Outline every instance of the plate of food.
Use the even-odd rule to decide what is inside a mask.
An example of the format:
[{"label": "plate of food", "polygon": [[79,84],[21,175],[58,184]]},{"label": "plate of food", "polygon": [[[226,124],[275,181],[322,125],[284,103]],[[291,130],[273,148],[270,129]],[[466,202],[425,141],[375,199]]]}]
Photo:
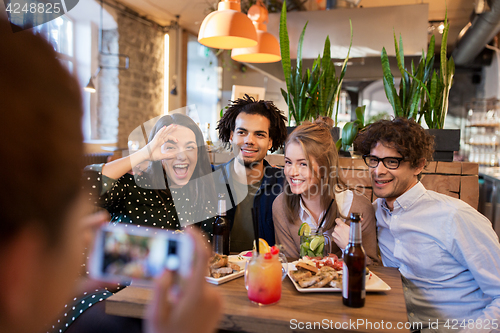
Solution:
[{"label": "plate of food", "polygon": [[245,261],[246,263],[247,259],[238,255],[228,255],[230,256],[215,254],[214,257],[210,258],[209,269],[208,276],[206,276],[206,280],[210,283],[217,285],[227,282],[240,277],[244,275]]},{"label": "plate of food", "polygon": [[[332,256],[321,258],[310,258],[306,256],[302,259],[290,263],[288,275],[297,290],[304,293],[317,292],[342,292],[342,262],[338,260],[336,262]],[[387,291],[392,289],[385,282],[367,268],[366,283],[366,291],[371,292]]]}]

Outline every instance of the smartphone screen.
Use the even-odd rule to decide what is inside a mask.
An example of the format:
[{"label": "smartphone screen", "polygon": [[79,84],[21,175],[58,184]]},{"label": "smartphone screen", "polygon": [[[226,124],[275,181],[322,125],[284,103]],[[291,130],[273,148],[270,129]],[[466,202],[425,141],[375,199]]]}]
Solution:
[{"label": "smartphone screen", "polygon": [[181,234],[174,234],[170,231],[153,228],[147,230],[136,228],[110,225],[102,228],[97,235],[90,265],[92,275],[97,278],[102,279],[130,278],[136,280],[151,280],[160,274],[166,269],[173,271],[177,271],[182,274],[187,274],[192,262],[192,244],[191,237]]}]

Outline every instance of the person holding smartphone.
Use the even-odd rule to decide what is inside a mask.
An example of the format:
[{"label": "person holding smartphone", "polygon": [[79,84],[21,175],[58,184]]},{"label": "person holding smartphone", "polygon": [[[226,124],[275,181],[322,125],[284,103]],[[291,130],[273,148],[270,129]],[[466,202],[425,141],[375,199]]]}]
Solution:
[{"label": "person holding smartphone", "polygon": [[[63,306],[82,290],[77,288],[82,255],[87,242],[87,232],[108,220],[107,213],[89,216],[90,208],[81,189],[81,174],[83,150],[83,138],[81,130],[82,104],[80,88],[74,78],[66,71],[57,58],[53,47],[30,31],[13,33],[7,20],[0,19],[0,96],[2,115],[0,126],[0,139],[6,144],[0,145],[0,154],[4,162],[0,168],[4,177],[0,200],[0,325],[2,332],[42,332],[50,330],[58,315],[69,310]],[[202,246],[196,245],[192,274],[185,280],[189,287],[182,291],[179,298],[168,297],[172,289],[173,277],[171,272],[166,271],[155,284],[154,300],[147,311],[148,317],[144,329],[148,333],[173,332],[213,332],[221,313],[221,296],[204,281],[204,275],[208,253]],[[191,231],[197,245],[201,242],[199,233]],[[195,307],[197,320],[192,320],[192,312]]]}]

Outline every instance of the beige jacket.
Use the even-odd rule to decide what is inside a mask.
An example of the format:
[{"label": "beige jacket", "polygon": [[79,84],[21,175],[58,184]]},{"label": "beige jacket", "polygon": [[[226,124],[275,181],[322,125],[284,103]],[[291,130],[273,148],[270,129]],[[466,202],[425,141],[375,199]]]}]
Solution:
[{"label": "beige jacket", "polygon": [[[290,258],[299,258],[300,238],[298,231],[302,221],[298,220],[291,223],[287,220],[285,212],[286,208],[284,198],[285,193],[281,193],[275,200],[273,204],[273,220],[276,240],[276,244],[280,244],[284,246],[283,253]],[[357,191],[353,191],[353,199],[349,214],[353,211],[362,213],[363,218],[362,225],[362,242],[367,255],[367,265],[378,265],[381,261],[378,255],[376,227],[376,222],[373,207],[369,200],[363,195]],[[340,258],[342,257],[342,251],[332,240],[332,252]],[[331,237],[334,227],[326,231]],[[331,208],[338,210],[337,204]]]}]

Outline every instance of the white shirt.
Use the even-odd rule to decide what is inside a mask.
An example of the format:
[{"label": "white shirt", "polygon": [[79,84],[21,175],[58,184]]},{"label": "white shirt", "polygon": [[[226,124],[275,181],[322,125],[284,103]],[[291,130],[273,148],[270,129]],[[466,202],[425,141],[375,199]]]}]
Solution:
[{"label": "white shirt", "polygon": [[[347,216],[351,207],[353,200],[353,192],[350,190],[346,190],[335,194],[335,202],[339,211],[341,216]],[[300,206],[298,214],[299,217],[302,222],[306,222],[311,228],[311,230],[316,230],[318,226],[319,221],[321,221],[324,214],[325,214],[326,210],[322,211],[318,217],[318,221],[315,221],[312,215],[305,205],[301,198],[300,202]]]},{"label": "white shirt", "polygon": [[[460,323],[471,321],[473,329],[465,328],[466,332],[499,332],[500,322],[500,244],[489,220],[463,201],[427,190],[420,182],[395,200],[393,211],[388,210],[385,199],[377,199],[374,203],[377,225],[379,246],[384,266],[397,267],[403,276],[404,293],[410,322],[420,322],[426,327],[429,322],[439,321],[439,330],[425,329],[421,332],[456,332],[461,331]],[[457,320],[459,324],[452,330],[453,320]],[[489,321],[489,329],[483,331],[486,321]],[[444,327],[447,321],[451,328]],[[496,330],[492,320],[496,320]]]}]

